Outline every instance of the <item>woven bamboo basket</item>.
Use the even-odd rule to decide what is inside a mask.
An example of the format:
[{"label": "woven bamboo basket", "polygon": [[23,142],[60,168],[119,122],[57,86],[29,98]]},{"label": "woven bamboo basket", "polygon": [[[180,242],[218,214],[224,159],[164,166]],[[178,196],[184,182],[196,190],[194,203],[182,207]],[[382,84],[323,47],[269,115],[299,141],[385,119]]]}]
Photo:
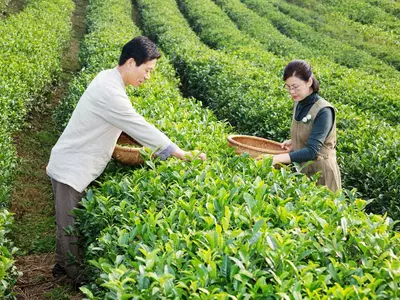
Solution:
[{"label": "woven bamboo basket", "polygon": [[117,143],[114,149],[113,155],[112,155],[115,160],[123,164],[128,165],[139,165],[145,163],[139,151],[144,148],[135,140],[126,134],[122,132],[119,138],[118,137]]},{"label": "woven bamboo basket", "polygon": [[281,143],[274,141],[258,137],[245,135],[231,135],[227,137],[229,146],[234,147],[237,154],[248,153],[251,157],[255,158],[261,155],[272,155],[279,154],[288,153],[288,151],[281,148]]}]

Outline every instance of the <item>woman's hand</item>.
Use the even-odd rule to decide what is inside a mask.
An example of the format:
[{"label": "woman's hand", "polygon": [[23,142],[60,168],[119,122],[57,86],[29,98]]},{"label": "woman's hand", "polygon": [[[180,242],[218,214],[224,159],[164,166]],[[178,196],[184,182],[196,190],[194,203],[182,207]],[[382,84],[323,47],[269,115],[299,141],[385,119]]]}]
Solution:
[{"label": "woman's hand", "polygon": [[289,154],[285,153],[286,154],[272,155],[261,155],[255,158],[257,160],[259,160],[272,157],[272,165],[274,166],[278,164],[289,164],[291,161]]},{"label": "woman's hand", "polygon": [[274,166],[282,163],[283,164],[287,164],[291,163],[291,160],[289,154],[286,153],[284,154],[273,155],[272,165]]},{"label": "woman's hand", "polygon": [[282,148],[290,152],[292,152],[292,143],[291,139],[289,140],[285,140],[281,145]]}]

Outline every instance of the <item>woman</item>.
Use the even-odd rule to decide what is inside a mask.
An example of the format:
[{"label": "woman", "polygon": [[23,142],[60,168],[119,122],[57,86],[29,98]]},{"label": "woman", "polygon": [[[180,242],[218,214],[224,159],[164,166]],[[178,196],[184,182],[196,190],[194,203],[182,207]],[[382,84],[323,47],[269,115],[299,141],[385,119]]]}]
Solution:
[{"label": "woman", "polygon": [[282,143],[282,148],[289,150],[288,154],[273,155],[273,164],[294,162],[301,163],[312,161],[310,165],[306,166],[302,169],[302,173],[310,176],[318,172],[322,173],[317,184],[325,185],[334,192],[341,188],[340,170],[336,160],[336,120],[334,107],[328,102],[318,95],[319,87],[319,83],[312,73],[311,67],[307,62],[300,60],[294,60],[287,65],[284,70],[283,78],[286,84],[286,88],[294,101],[294,108],[291,129],[291,139],[287,140]]}]

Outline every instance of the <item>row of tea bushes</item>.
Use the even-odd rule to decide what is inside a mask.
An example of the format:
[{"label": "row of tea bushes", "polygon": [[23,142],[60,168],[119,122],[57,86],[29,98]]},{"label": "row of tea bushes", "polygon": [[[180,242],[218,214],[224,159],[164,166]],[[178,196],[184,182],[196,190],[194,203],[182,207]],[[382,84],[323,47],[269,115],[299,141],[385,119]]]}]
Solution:
[{"label": "row of tea bushes", "polygon": [[356,48],[348,44],[343,41],[339,41],[316,31],[310,26],[304,23],[299,22],[287,15],[283,13],[269,1],[255,0],[240,0],[251,8],[258,14],[266,18],[281,32],[285,35],[291,38],[299,41],[305,45],[312,48],[315,53],[319,55],[326,55],[332,58],[336,62],[347,67],[359,69],[372,75],[377,73],[388,81],[393,77],[398,78],[399,72],[396,68],[373,56],[367,52]]},{"label": "row of tea bushes", "polygon": [[[241,51],[240,55],[258,65],[264,70],[269,70],[274,74],[281,76],[283,65],[276,69],[277,64],[270,64],[270,60],[277,60],[277,58],[266,54],[261,44],[265,39],[265,34],[263,30],[264,20],[257,16],[248,20],[241,12],[235,19],[242,25],[242,30],[248,30],[258,41],[252,41],[248,35],[239,31],[236,27],[222,11],[209,0],[202,0],[194,2],[182,0],[178,1],[192,26],[203,41],[212,47],[229,51],[246,48]],[[400,88],[400,84],[395,83],[398,87],[387,88],[388,84],[387,80],[381,80],[377,77],[371,76],[358,70],[349,69],[335,64],[330,60],[317,58],[313,54],[306,60],[311,60],[315,69],[319,71],[323,80],[322,84],[326,87],[323,95],[329,99],[340,98],[340,103],[352,104],[362,110],[368,110],[386,119],[393,124],[397,124],[400,117],[400,109],[400,97],[397,92]],[[216,2],[225,7],[230,6],[230,11],[238,12],[240,8],[252,18],[251,11],[237,0],[217,0]],[[267,47],[274,42],[269,40]],[[289,62],[288,58],[280,61]],[[358,78],[358,82],[354,82],[354,78]],[[298,53],[295,48],[292,53]],[[251,47],[251,54],[247,50]],[[380,99],[379,105],[375,102]],[[304,52],[299,51],[300,55]]]},{"label": "row of tea bushes", "polygon": [[[374,6],[362,0],[329,0],[325,1],[317,0],[316,1],[312,0],[312,6],[316,9],[325,11],[338,12],[343,14],[349,18],[353,20],[362,24],[370,24],[379,28],[381,28],[387,31],[393,31],[396,35],[400,36],[400,23],[399,19],[381,9],[380,7]],[[306,0],[305,3],[309,2],[311,0]]]},{"label": "row of tea bushes", "polygon": [[88,251],[93,255],[90,262],[96,267],[99,279],[84,292],[92,299],[119,299],[127,298],[152,299],[188,298],[195,299],[264,299],[269,297],[317,299],[331,298],[344,299],[372,297],[388,299],[398,297],[399,281],[399,234],[393,231],[393,223],[384,217],[366,214],[361,210],[366,202],[357,199],[350,204],[340,195],[335,196],[323,189],[319,190],[298,175],[277,172],[267,163],[256,163],[246,158],[216,160],[205,167],[201,162],[190,166],[173,162],[159,163],[132,172],[115,174],[105,178],[98,189],[90,191],[83,202],[83,209],[77,212],[86,239],[98,239],[89,245]]},{"label": "row of tea bushes", "polygon": [[398,50],[400,46],[400,42],[393,32],[387,32],[375,27],[358,23],[349,19],[341,14],[336,12],[323,14],[313,9],[308,9],[282,1],[273,1],[274,5],[282,12],[298,21],[309,25],[320,34],[326,35],[339,41],[344,42],[359,49],[367,51],[374,56],[384,61],[393,66],[400,71],[400,54]]},{"label": "row of tea bushes", "polygon": [[12,242],[6,237],[11,227],[13,219],[11,213],[9,213],[7,209],[2,208],[0,211],[0,299],[14,299],[12,289],[16,282],[18,276],[18,272],[14,264],[13,255],[17,250],[12,246]]},{"label": "row of tea bushes", "polygon": [[[0,14],[3,14],[4,13],[9,1],[10,0],[0,0]],[[1,15],[0,17],[1,19]]]},{"label": "row of tea bushes", "polygon": [[42,0],[30,2],[22,12],[16,15],[12,15],[0,24],[0,48],[1,52],[0,77],[2,88],[0,92],[2,118],[7,118],[11,130],[16,130],[20,128],[27,113],[38,101],[37,97],[50,88],[56,74],[61,71],[60,60],[61,53],[69,40],[71,35],[71,28],[70,19],[74,6],[72,1],[66,0],[47,1]]},{"label": "row of tea bushes", "polygon": [[[109,170],[87,194],[82,203],[83,208],[76,212],[80,229],[87,242],[87,257],[93,267],[93,283],[81,289],[89,299],[167,299],[171,298],[212,299],[233,299],[271,297],[353,297],[357,296],[397,297],[398,276],[396,272],[399,236],[392,230],[393,223],[387,218],[365,214],[362,210],[366,203],[350,194],[350,199],[339,193],[335,195],[324,188],[318,188],[302,175],[272,168],[269,160],[256,162],[246,157],[232,156],[232,151],[225,146],[228,127],[216,121],[213,115],[192,100],[180,97],[175,73],[164,57],[159,63],[152,80],[141,88],[130,92],[135,107],[182,146],[206,150],[210,159],[204,163],[199,160],[189,163],[170,159],[166,161],[148,161],[145,167],[134,170],[128,168]],[[90,10],[94,28],[85,42],[85,48],[91,50],[91,56],[83,59],[99,62],[98,67],[106,68],[118,62],[119,50],[114,48],[115,41],[122,44],[139,31],[130,24],[123,22],[131,12],[129,1],[92,0]]]},{"label": "row of tea bushes", "polygon": [[26,115],[32,107],[37,106],[37,102],[45,90],[49,90],[56,74],[61,70],[60,63],[61,52],[69,39],[71,31],[70,18],[73,8],[73,2],[69,0],[40,0],[29,2],[23,11],[9,16],[0,22],[0,299],[13,299],[12,288],[15,283],[18,274],[13,265],[14,261],[12,257],[14,252],[12,244],[5,236],[9,231],[12,221],[11,215],[6,209],[11,191],[17,160],[13,137],[22,128]]},{"label": "row of tea bushes", "polygon": [[[291,110],[290,103],[277,100],[286,96],[281,86],[282,82],[275,74],[271,74],[269,70],[259,68],[254,62],[236,58],[235,54],[229,55],[220,51],[215,51],[205,46],[190,28],[178,9],[175,2],[171,1],[164,2],[163,9],[157,8],[160,4],[159,2],[137,1],[143,22],[145,33],[153,38],[169,54],[174,65],[181,76],[182,88],[185,94],[195,97],[214,110],[219,119],[225,119],[236,126],[237,130],[244,133],[262,135],[281,139],[285,138],[288,130],[287,117]],[[279,70],[283,65],[284,61],[269,53],[265,52],[261,54],[269,64],[273,65],[272,69]],[[277,122],[271,127],[267,118],[272,115]],[[258,128],[254,133],[254,123],[260,124]],[[284,113],[275,113],[275,108]]]},{"label": "row of tea bushes", "polygon": [[376,6],[389,13],[393,15],[398,18],[400,18],[400,2],[398,2],[390,0],[364,0],[368,3],[374,6]]},{"label": "row of tea bushes", "polygon": [[[265,136],[276,140],[280,139],[274,130],[277,126],[290,125],[290,109],[282,110],[280,105],[291,105],[280,93],[282,82],[277,73],[283,68],[281,59],[265,60],[264,73],[267,68],[271,70],[267,78],[256,77],[245,68],[246,74],[240,75],[241,84],[236,84],[236,76],[241,73],[223,60],[218,58],[218,64],[224,64],[217,73],[209,73],[209,66],[216,63],[213,59],[206,67],[193,63],[199,61],[201,56],[211,51],[201,46],[201,53],[195,52],[199,47],[199,42],[183,18],[173,1],[164,2],[163,10],[157,9],[160,4],[156,1],[138,1],[143,21],[147,33],[153,35],[164,49],[169,52],[184,81],[191,84],[187,86],[193,95],[214,109],[219,117],[223,114],[241,133]],[[378,213],[388,212],[397,219],[400,211],[399,192],[400,165],[397,159],[399,151],[399,136],[397,127],[392,127],[367,113],[357,114],[355,108],[335,103],[339,111],[339,158],[345,185],[348,189],[355,187],[366,197],[376,199],[369,208]],[[205,22],[212,20],[222,21],[217,24],[209,24],[202,27],[201,36],[206,38],[217,36],[216,40],[206,40],[211,44],[225,48],[231,45],[234,50],[240,47],[241,37],[237,37],[233,34],[212,33],[213,30],[223,32],[231,27],[223,16],[215,13],[204,16]],[[253,47],[253,57],[262,57],[263,52]],[[205,12],[213,6],[208,3],[198,11]],[[243,57],[249,53],[247,47],[245,52],[238,51],[234,54]],[[334,69],[332,65],[325,65],[324,74]],[[231,93],[229,99],[225,99],[226,90]],[[232,52],[228,52],[227,56],[233,61]],[[331,95],[330,99],[340,99],[339,96]],[[208,97],[216,89],[214,98]],[[257,81],[261,82],[265,86],[257,86]],[[197,1],[191,5],[196,5],[203,2]],[[287,137],[288,129],[283,134]],[[237,66],[243,62],[238,60]],[[225,71],[230,75],[225,77]],[[189,81],[185,78],[194,78]],[[218,55],[215,51],[214,58]],[[322,71],[317,70],[317,75]],[[201,28],[197,23],[197,29]],[[340,94],[341,90],[335,92]]]},{"label": "row of tea bushes", "polygon": [[22,126],[25,118],[31,107],[36,106],[40,96],[50,88],[56,74],[61,70],[60,61],[61,52],[70,38],[71,31],[70,18],[73,8],[73,2],[69,0],[58,0],[54,1],[40,0],[28,4],[23,11],[18,14],[10,16],[0,23],[0,115],[1,119],[0,124],[0,151],[0,203],[6,203],[10,190],[10,185],[15,165],[15,150],[11,138],[11,134],[18,131]]}]

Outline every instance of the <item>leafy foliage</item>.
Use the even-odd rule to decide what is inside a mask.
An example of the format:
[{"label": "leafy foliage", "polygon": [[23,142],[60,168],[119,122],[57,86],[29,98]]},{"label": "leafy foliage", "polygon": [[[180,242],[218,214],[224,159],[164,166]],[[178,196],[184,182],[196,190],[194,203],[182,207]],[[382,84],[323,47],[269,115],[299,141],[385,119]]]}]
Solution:
[{"label": "leafy foliage", "polygon": [[17,162],[16,152],[12,136],[22,128],[25,118],[31,108],[36,105],[45,91],[49,89],[53,80],[60,71],[60,56],[64,47],[69,39],[71,34],[70,15],[73,9],[73,2],[69,0],[57,0],[53,1],[40,0],[29,2],[22,12],[11,15],[0,22],[0,156],[0,299],[12,299],[11,288],[15,284],[17,275],[12,257],[15,251],[5,236],[12,221],[9,212],[3,208],[8,206],[8,199],[10,195]]},{"label": "leafy foliage", "polygon": [[[143,115],[185,148],[198,148],[208,153],[210,159],[205,162],[198,160],[188,163],[172,159],[164,161],[151,160],[148,153],[146,166],[137,169],[109,167],[108,172],[88,191],[80,209],[75,211],[80,229],[86,240],[86,256],[92,266],[92,283],[81,289],[89,299],[177,299],[308,298],[350,298],[361,297],[398,298],[399,276],[399,234],[393,231],[394,224],[387,216],[367,215],[363,210],[367,203],[351,193],[332,193],[301,174],[283,168],[276,170],[271,165],[271,160],[254,161],[247,156],[235,156],[224,142],[230,128],[225,124],[218,122],[211,112],[191,99],[181,98],[175,73],[164,55],[151,80],[139,89],[129,91],[133,104]],[[77,89],[70,89],[71,95],[102,67],[106,68],[116,63],[120,48],[114,45],[125,43],[127,32],[137,35],[139,31],[127,18],[131,10],[129,0],[92,0],[89,11],[91,24],[84,48],[91,50],[82,54],[83,62],[96,61],[96,68],[86,68],[76,80]],[[157,13],[150,0],[138,2],[146,22],[151,21],[150,12]],[[71,105],[63,106],[68,114],[73,107],[70,96],[66,99]],[[166,6],[161,8],[167,18],[172,18]],[[166,31],[170,32],[174,29],[164,25]],[[220,52],[209,51],[219,58]],[[200,43],[201,50],[208,51]],[[105,57],[103,49],[108,49]]]},{"label": "leafy foliage", "polygon": [[[274,5],[282,12],[286,15],[291,17],[300,22],[310,25],[316,31],[324,35],[328,35],[342,43],[344,42],[359,49],[367,51],[376,57],[392,65],[398,70],[400,69],[400,55],[398,51],[400,42],[393,32],[388,32],[370,25],[359,23],[351,20],[342,14],[337,12],[323,12],[315,7],[308,9],[282,1],[274,1]],[[302,0],[298,5],[306,5]],[[382,75],[389,77],[390,72]],[[363,63],[369,66],[364,59]]]},{"label": "leafy foliage", "polygon": [[[277,140],[288,136],[291,113],[290,104],[283,92],[281,74],[284,64],[283,60],[260,48],[260,44],[239,32],[235,26],[209,1],[179,2],[189,6],[192,14],[189,18],[194,28],[198,30],[200,37],[209,44],[226,51],[225,56],[220,56],[219,52],[210,50],[201,44],[197,37],[190,29],[173,1],[168,2],[168,8],[165,4],[161,12],[158,1],[138,1],[146,32],[158,40],[162,48],[169,53],[182,78],[185,90],[213,109],[219,118],[226,118],[240,133],[258,135]],[[313,63],[316,73],[322,84],[322,95],[334,103],[338,110],[339,146],[339,158],[343,173],[345,186],[350,189],[356,187],[364,196],[376,200],[369,208],[375,212],[380,213],[387,211],[396,219],[399,214],[399,195],[398,191],[399,163],[396,159],[399,148],[398,125],[392,126],[384,122],[381,117],[385,114],[380,112],[379,117],[360,110],[353,106],[343,104],[343,99],[360,97],[358,88],[351,93],[346,91],[362,81],[358,74],[335,64],[325,59],[314,59]],[[371,95],[359,98],[361,102],[368,103],[366,97],[371,97],[371,106],[377,100]],[[382,181],[378,182],[374,179],[381,177]],[[257,25],[247,20],[252,27]],[[365,90],[366,81],[363,86],[358,87]],[[394,109],[388,104],[388,111]],[[242,70],[236,69],[239,64]],[[281,125],[284,131],[278,130]],[[213,68],[219,66],[218,71]],[[388,183],[382,185],[383,180]],[[189,13],[189,8],[184,11]]]},{"label": "leafy foliage", "polygon": [[10,135],[20,129],[28,112],[45,90],[49,88],[56,74],[61,70],[60,63],[60,56],[63,49],[70,37],[71,29],[69,18],[73,8],[73,3],[68,0],[47,1],[43,0],[29,3],[21,13],[10,16],[0,24],[0,80],[1,84],[0,95],[0,114],[1,118],[0,125],[0,147],[1,151],[0,158],[0,203],[5,203],[9,195],[11,182],[15,164],[15,150]]},{"label": "leafy foliage", "polygon": [[8,4],[11,1],[9,0],[0,0],[0,14],[3,14],[6,10],[6,8]]},{"label": "leafy foliage", "polygon": [[[378,6],[376,6],[369,4],[370,0],[365,1],[355,0],[344,1],[342,0],[331,0],[323,1],[315,0],[310,3],[310,0],[306,0],[309,4],[318,9],[322,9],[325,11],[335,12],[339,12],[351,19],[362,24],[370,24],[379,28],[381,28],[387,31],[393,31],[396,35],[400,35],[400,23],[398,19],[394,16],[386,12]],[[395,3],[391,5],[398,8],[398,3]],[[382,4],[389,1],[380,1]]]},{"label": "leafy foliage", "polygon": [[6,236],[10,229],[13,219],[11,214],[6,209],[2,208],[0,211],[0,299],[14,299],[14,294],[12,293],[12,289],[16,282],[17,278],[19,274],[14,265],[13,255],[17,249],[12,247],[12,243]]}]

